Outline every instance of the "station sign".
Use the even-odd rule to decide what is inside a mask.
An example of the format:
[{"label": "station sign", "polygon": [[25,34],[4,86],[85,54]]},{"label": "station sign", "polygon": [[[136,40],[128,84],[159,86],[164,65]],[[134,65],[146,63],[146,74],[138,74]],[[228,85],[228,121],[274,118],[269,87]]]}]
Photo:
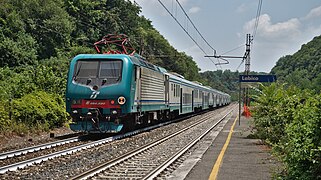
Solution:
[{"label": "station sign", "polygon": [[246,82],[250,83],[261,82],[275,82],[277,79],[275,75],[239,75],[239,82],[243,83]]}]

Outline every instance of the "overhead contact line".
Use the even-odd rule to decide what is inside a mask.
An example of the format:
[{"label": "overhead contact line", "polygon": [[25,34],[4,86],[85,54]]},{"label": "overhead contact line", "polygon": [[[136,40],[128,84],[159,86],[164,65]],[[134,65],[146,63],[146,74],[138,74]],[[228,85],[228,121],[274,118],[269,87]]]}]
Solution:
[{"label": "overhead contact line", "polygon": [[214,51],[215,51],[217,50],[213,48],[204,37],[197,28],[188,15],[182,6],[179,2],[178,0],[176,0],[176,1],[184,13],[185,15],[188,19],[194,28],[200,36],[209,47]]},{"label": "overhead contact line", "polygon": [[[190,34],[177,19],[169,10],[161,1],[162,0],[158,0],[158,1],[163,7],[171,16],[176,22],[183,30],[189,37],[197,46],[205,55],[205,56],[209,56],[205,51],[197,42]],[[211,61],[216,67],[217,68],[218,68],[216,63],[214,63],[214,61],[209,57],[208,57]],[[222,67],[221,68],[222,70]]]},{"label": "overhead contact line", "polygon": [[261,12],[262,2],[264,1],[260,0],[259,1],[259,2],[257,10],[256,18],[253,32],[252,35],[253,33],[253,40],[256,35],[257,30],[259,21],[259,19]]}]

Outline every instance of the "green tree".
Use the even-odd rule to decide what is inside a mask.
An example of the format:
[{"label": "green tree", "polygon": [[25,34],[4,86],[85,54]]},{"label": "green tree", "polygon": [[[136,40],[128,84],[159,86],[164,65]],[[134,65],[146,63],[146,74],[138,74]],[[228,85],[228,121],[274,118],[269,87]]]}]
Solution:
[{"label": "green tree", "polygon": [[[15,0],[3,0],[2,2],[6,9],[2,8],[0,10],[0,18],[2,21],[3,27],[1,27],[4,35],[10,39],[15,40],[16,35],[18,32],[28,34],[34,38],[39,46],[37,46],[37,54],[40,59],[47,58],[51,56],[55,56],[57,52],[56,50],[62,48],[68,47],[71,39],[70,35],[73,29],[73,22],[71,18],[68,14],[64,9],[64,4],[62,0],[27,0],[23,1]],[[25,47],[21,46],[20,49],[22,49]]]},{"label": "green tree", "polygon": [[36,42],[31,36],[27,34],[22,32],[18,32],[16,36],[12,39],[12,38],[5,37],[3,33],[0,32],[0,67],[2,67],[7,66],[12,67],[29,64],[34,64],[37,58],[36,46]]},{"label": "green tree", "polygon": [[288,55],[280,58],[270,72],[277,75],[279,81],[286,83],[290,85],[295,85],[301,88],[305,89],[309,89],[320,90],[320,84],[317,84],[318,80],[317,79],[321,73],[321,36],[317,36],[311,41],[306,44],[302,45],[301,49],[292,55]]}]

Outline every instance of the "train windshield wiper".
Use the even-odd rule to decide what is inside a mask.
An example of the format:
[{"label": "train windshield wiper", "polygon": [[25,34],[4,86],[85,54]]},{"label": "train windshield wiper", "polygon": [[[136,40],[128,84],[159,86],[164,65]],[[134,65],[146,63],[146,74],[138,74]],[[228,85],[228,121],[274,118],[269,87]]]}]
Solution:
[{"label": "train windshield wiper", "polygon": [[81,62],[80,66],[77,71],[73,78],[75,80],[77,79],[75,78],[79,75],[81,67],[82,67],[82,63]]}]

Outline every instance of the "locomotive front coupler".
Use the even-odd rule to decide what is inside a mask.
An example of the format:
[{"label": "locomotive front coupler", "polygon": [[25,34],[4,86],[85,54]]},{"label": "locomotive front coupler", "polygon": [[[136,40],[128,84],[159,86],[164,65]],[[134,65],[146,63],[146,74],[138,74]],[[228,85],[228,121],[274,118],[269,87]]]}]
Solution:
[{"label": "locomotive front coupler", "polygon": [[99,130],[99,113],[100,115],[99,109],[95,108],[92,108],[88,109],[88,112],[86,118],[91,120],[93,125],[94,128],[95,126],[95,129]]}]

